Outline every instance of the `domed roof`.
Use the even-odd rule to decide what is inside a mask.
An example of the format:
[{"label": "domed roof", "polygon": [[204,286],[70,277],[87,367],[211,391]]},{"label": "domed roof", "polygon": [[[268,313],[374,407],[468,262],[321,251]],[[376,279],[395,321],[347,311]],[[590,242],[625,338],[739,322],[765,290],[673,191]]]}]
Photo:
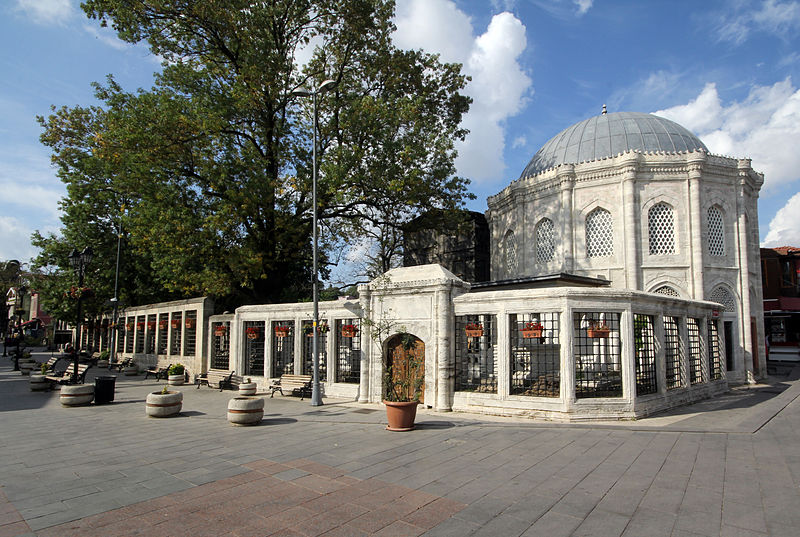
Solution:
[{"label": "domed roof", "polygon": [[584,120],[565,129],[549,140],[533,157],[522,173],[521,178],[539,173],[560,164],[590,161],[612,156],[629,150],[674,152],[699,150],[708,151],[705,145],[687,129],[670,120],[650,114],[634,112],[604,113]]}]

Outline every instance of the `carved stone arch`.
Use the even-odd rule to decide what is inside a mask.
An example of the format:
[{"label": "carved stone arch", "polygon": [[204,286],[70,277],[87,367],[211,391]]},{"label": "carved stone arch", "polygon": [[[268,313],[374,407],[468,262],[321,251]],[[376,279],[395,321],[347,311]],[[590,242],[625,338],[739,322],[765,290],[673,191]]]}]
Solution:
[{"label": "carved stone arch", "polygon": [[706,295],[705,300],[721,303],[725,308],[724,314],[729,315],[734,315],[738,317],[740,298],[734,290],[725,282],[720,282],[710,287],[711,291]]},{"label": "carved stone arch", "polygon": [[686,285],[686,281],[678,278],[661,274],[654,277],[644,284],[643,288],[647,290],[647,292],[654,293],[660,288],[666,286],[671,288],[677,292],[679,297],[685,298],[690,296],[685,287]]}]

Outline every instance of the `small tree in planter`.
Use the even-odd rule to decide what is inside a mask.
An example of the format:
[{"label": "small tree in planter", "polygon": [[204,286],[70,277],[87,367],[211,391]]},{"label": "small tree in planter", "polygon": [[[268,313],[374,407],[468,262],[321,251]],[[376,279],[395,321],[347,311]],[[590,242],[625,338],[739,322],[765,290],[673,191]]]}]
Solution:
[{"label": "small tree in planter", "polygon": [[179,386],[184,384],[185,380],[185,367],[182,363],[178,363],[171,366],[168,371],[168,384],[172,386]]},{"label": "small tree in planter", "polygon": [[391,355],[386,355],[383,383],[384,403],[387,409],[388,430],[395,431],[406,431],[413,430],[417,406],[420,402],[424,381],[424,345],[420,340],[408,333],[402,333],[389,340],[389,351]]}]

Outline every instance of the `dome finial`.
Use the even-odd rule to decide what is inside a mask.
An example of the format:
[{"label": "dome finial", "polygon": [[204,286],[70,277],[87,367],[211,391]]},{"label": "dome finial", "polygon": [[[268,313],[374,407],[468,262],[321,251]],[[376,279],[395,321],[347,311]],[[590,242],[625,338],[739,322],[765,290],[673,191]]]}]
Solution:
[{"label": "dome finial", "polygon": [[606,115],[607,113],[607,109],[606,104],[603,104],[602,109],[602,115]]}]

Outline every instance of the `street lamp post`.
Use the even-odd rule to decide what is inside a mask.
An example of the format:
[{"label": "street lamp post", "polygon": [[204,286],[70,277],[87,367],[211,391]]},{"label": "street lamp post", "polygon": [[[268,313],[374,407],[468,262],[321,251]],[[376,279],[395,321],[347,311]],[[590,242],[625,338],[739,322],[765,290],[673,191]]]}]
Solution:
[{"label": "street lamp post", "polygon": [[75,338],[75,342],[73,346],[74,358],[72,384],[77,384],[78,380],[78,370],[81,320],[81,313],[84,278],[86,266],[91,262],[93,255],[92,248],[87,246],[80,254],[74,248],[69,256],[71,266],[78,276],[78,287],[77,308]]},{"label": "street lamp post", "polygon": [[20,306],[18,310],[15,306],[15,314],[18,318],[17,325],[16,347],[15,358],[14,371],[19,371],[20,345],[23,339],[23,330],[22,330],[24,306],[24,297],[28,289],[23,285],[16,290],[16,295],[19,300]]},{"label": "street lamp post", "polygon": [[122,232],[122,228],[121,215],[118,227],[118,238],[116,260],[114,292],[114,296],[111,300],[113,303],[113,309],[112,322],[113,326],[111,342],[110,357],[111,358],[110,363],[115,363],[116,349],[118,344],[117,340],[119,336],[118,319],[118,307],[119,303],[118,294],[118,285],[120,262],[120,256]]},{"label": "street lamp post", "polygon": [[322,82],[316,90],[312,91],[300,89],[294,91],[293,95],[305,97],[311,96],[313,105],[313,139],[312,162],[312,203],[313,225],[313,268],[312,283],[313,305],[312,349],[313,363],[313,374],[311,406],[319,406],[323,405],[320,388],[319,375],[319,311],[318,288],[318,258],[317,171],[317,136],[318,116],[317,103],[319,95],[334,88],[337,82],[329,79]]}]

